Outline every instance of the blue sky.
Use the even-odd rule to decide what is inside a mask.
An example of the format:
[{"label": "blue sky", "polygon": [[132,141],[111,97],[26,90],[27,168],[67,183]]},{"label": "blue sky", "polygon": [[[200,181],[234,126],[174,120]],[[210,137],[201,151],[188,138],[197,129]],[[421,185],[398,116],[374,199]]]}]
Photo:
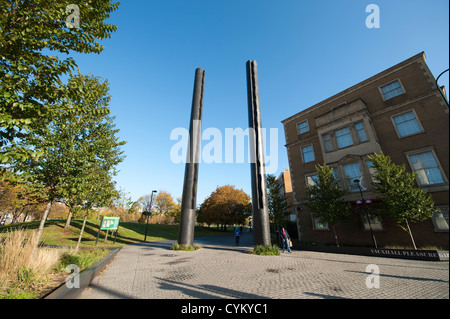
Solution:
[{"label": "blue sky", "polygon": [[[338,0],[300,1],[296,0],[124,0],[108,22],[117,25],[118,31],[103,43],[106,49],[99,55],[77,55],[76,59],[83,74],[93,73],[110,81],[112,100],[110,106],[115,115],[120,138],[128,142],[123,148],[127,157],[120,167],[116,182],[135,200],[154,189],[169,191],[174,198],[181,197],[185,165],[171,162],[170,151],[177,141],[170,140],[170,133],[177,128],[189,128],[195,68],[202,67],[206,72],[202,129],[217,128],[224,134],[225,128],[248,128],[245,62],[249,60],[257,60],[263,128],[278,128],[278,175],[288,164],[282,120],[423,51],[427,57],[427,63],[435,77],[449,67],[449,2],[445,0],[418,1],[414,0]],[[230,184],[251,194],[250,172],[249,163],[234,163],[208,164],[200,163],[197,204],[201,204],[206,197],[219,186]],[[376,4],[380,9],[380,28],[366,28],[367,15],[366,7],[370,4]],[[448,72],[440,78],[440,84],[448,87]],[[202,141],[203,148],[210,141]]]}]

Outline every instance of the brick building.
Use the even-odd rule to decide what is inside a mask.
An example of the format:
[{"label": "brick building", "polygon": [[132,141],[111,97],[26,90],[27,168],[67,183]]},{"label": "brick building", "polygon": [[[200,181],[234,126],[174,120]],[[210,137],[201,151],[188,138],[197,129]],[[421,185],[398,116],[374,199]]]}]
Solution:
[{"label": "brick building", "polygon": [[[425,62],[425,54],[422,52],[380,73],[282,121],[284,127],[294,198],[298,216],[297,223],[300,240],[305,242],[334,243],[334,237],[327,224],[317,219],[299,202],[305,197],[306,185],[315,182],[315,165],[324,163],[333,168],[334,175],[342,187],[350,190],[345,200],[352,203],[352,218],[336,226],[336,231],[340,242],[347,245],[372,245],[372,239],[363,210],[357,202],[361,197],[358,185],[353,182],[358,179],[363,190],[364,198],[376,203],[376,196],[371,189],[371,163],[367,160],[368,155],[381,152],[390,156],[393,162],[405,165],[407,169],[418,174],[416,181],[419,187],[431,194],[436,206],[439,210],[431,219],[410,225],[417,246],[435,246],[448,249],[449,244],[448,221],[449,199],[449,110],[435,83],[435,79]],[[378,218],[372,225],[378,246],[411,245],[409,234],[401,229],[390,218]],[[368,204],[372,210],[376,205]]]},{"label": "brick building", "polygon": [[281,172],[282,173],[278,176],[277,181],[280,183],[283,194],[286,198],[286,203],[288,204],[289,208],[288,210],[290,214],[289,215],[287,219],[287,220],[292,222],[296,222],[297,218],[294,202],[294,198],[292,190],[292,185],[290,173],[287,169]]}]

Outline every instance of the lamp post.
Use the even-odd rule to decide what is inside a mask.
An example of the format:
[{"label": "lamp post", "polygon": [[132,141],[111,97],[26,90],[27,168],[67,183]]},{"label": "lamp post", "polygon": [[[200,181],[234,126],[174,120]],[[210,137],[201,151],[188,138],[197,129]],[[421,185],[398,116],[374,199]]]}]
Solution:
[{"label": "lamp post", "polygon": [[437,77],[435,82],[438,89],[443,99],[447,105],[447,107],[449,107],[449,103],[447,99],[444,95],[438,83],[438,81],[441,75],[445,74],[444,73],[449,71],[449,69],[448,69],[444,71]]},{"label": "lamp post", "polygon": [[149,219],[151,215],[152,204],[153,194],[157,192],[156,190],[152,190],[150,203],[148,208],[147,211],[147,219],[145,233],[144,242],[146,242],[146,240],[148,228]]},{"label": "lamp post", "polygon": [[[363,206],[366,216],[370,230],[373,242],[375,248],[377,248],[377,244],[376,241],[371,224],[367,208],[367,202],[372,202],[370,201],[365,202],[367,201],[364,198],[362,190],[360,183],[360,180],[356,179],[353,182],[357,184],[360,191],[361,197],[361,202],[363,205]],[[358,204],[359,202],[360,201],[355,202]]]}]

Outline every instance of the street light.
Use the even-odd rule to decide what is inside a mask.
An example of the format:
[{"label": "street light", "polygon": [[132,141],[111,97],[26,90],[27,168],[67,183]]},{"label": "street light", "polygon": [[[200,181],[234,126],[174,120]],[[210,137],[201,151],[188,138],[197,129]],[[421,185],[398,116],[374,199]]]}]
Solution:
[{"label": "street light", "polygon": [[143,212],[146,213],[147,213],[147,220],[145,232],[144,242],[146,242],[146,240],[148,228],[149,219],[151,215],[152,203],[153,194],[157,192],[156,190],[152,190],[150,203],[148,207],[147,208],[147,212]]},{"label": "street light", "polygon": [[447,99],[443,93],[438,83],[438,81],[441,75],[445,74],[444,73],[449,71],[449,69],[448,69],[444,71],[436,78],[436,79],[435,83],[442,97],[447,105],[447,107],[449,107],[449,103]]},{"label": "street light", "polygon": [[372,238],[375,248],[377,248],[377,244],[376,241],[371,224],[367,208],[367,204],[372,202],[369,200],[365,201],[360,183],[360,180],[356,179],[353,182],[357,184],[360,191],[361,197],[361,201],[357,200],[356,204],[363,204],[364,209],[368,223],[370,230]]}]

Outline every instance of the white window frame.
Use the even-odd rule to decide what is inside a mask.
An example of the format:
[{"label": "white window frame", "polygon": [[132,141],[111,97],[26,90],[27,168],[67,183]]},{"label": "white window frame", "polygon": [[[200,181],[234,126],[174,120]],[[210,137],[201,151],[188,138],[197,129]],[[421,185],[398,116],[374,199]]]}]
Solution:
[{"label": "white window frame", "polygon": [[[316,161],[315,153],[314,152],[314,148],[313,144],[309,144],[309,145],[302,146],[301,149],[302,160],[304,164],[309,163]],[[313,160],[307,161],[306,163],[305,159],[303,149],[307,147],[308,147],[311,146],[312,151],[311,151],[313,155]]]},{"label": "white window frame", "polygon": [[[358,142],[357,144],[361,144],[369,141],[365,127],[364,122],[363,120],[359,121],[358,121],[354,123],[353,122],[353,126]],[[363,141],[362,142],[359,133],[359,131],[361,131],[364,133],[365,140]],[[356,125],[360,123],[361,123],[363,129],[359,130],[356,128]]]},{"label": "white window frame", "polygon": [[[351,147],[355,145],[355,143],[352,132],[350,126],[346,126],[339,129],[334,130],[334,136],[336,141],[336,145],[338,150],[348,148],[346,147]],[[349,131],[344,135],[340,135],[339,137],[347,136],[351,136],[350,137],[352,143],[341,147],[339,146],[338,135],[335,133],[338,131],[343,130],[346,129]]]},{"label": "white window frame", "polygon": [[[416,112],[415,113],[415,109],[411,109],[404,112],[392,115],[391,118],[391,120],[396,132],[399,139],[405,138],[411,136],[425,132],[425,131],[422,125]],[[395,122],[394,117],[400,116],[405,114],[409,113],[412,112],[418,125],[420,129],[420,131],[405,135],[401,136],[396,123]]]},{"label": "white window frame", "polygon": [[376,168],[368,164],[371,163],[373,164],[373,162],[367,159],[364,161],[369,173],[371,179],[373,183],[379,182],[378,181],[374,176],[377,172]]},{"label": "white window frame", "polygon": [[[298,135],[300,135],[306,133],[310,131],[309,124],[308,120],[305,120],[297,124],[297,131]],[[305,123],[306,123],[306,126],[307,130],[302,132],[300,132],[299,126],[304,123]]]},{"label": "white window frame", "polygon": [[[315,183],[313,178],[312,177],[316,176],[318,180],[318,174],[316,173],[311,173],[309,174],[305,174],[305,182],[307,186],[313,186],[317,183]],[[310,183],[310,181],[312,182],[314,183]]]},{"label": "white window frame", "polygon": [[351,185],[355,185],[356,184],[352,181],[356,178],[354,177],[352,177],[352,179],[349,183],[349,178],[348,178],[346,173],[345,166],[347,166],[357,164],[359,165],[360,174],[359,179],[362,192],[363,191],[367,190],[367,186],[365,181],[364,180],[363,168],[362,167],[361,162],[357,161],[359,162],[354,162],[350,163],[342,164],[342,169],[344,173],[345,179],[349,192],[360,192],[359,187],[355,187],[357,188],[353,190]]},{"label": "white window frame", "polygon": [[[329,133],[322,134],[322,140],[325,152],[330,153],[328,152],[332,152],[336,150],[333,141],[333,136],[332,132],[327,132]],[[331,146],[331,150],[327,149],[327,140],[326,141],[325,136],[328,136],[329,138],[328,142],[330,143],[328,145]]]},{"label": "white window frame", "polygon": [[[378,87],[380,93],[383,100],[384,101],[386,101],[396,97],[402,95],[406,93],[406,91],[400,79],[398,78],[393,80]],[[402,93],[389,98],[386,98],[382,90],[382,88],[395,82],[398,81],[403,92]]]},{"label": "white window frame", "polygon": [[[434,227],[435,232],[449,232],[449,207],[447,206],[445,207],[436,207],[437,211],[433,214],[432,219]],[[446,218],[443,214],[443,211],[447,211]]]},{"label": "white window frame", "polygon": [[444,185],[448,185],[448,181],[447,176],[446,176],[442,166],[433,148],[431,147],[427,147],[429,148],[424,148],[408,152],[405,153],[412,172],[416,172],[413,168],[410,158],[411,155],[416,155],[431,152],[437,164],[437,166],[440,171],[443,181],[442,183],[426,184],[421,184],[418,176],[416,179],[417,183],[420,187],[438,187]]}]

